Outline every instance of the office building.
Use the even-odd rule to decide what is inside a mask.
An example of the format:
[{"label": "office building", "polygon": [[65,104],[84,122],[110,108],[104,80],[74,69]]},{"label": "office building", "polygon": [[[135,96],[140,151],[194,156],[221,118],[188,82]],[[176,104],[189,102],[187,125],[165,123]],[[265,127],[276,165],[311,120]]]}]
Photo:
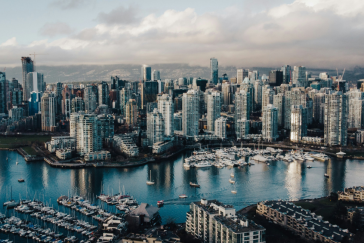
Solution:
[{"label": "office building", "polygon": [[283,82],[283,72],[281,71],[276,70],[272,70],[271,72],[270,70],[269,77],[269,85],[273,87],[278,86],[280,86]]},{"label": "office building", "polygon": [[109,106],[109,88],[107,82],[103,81],[99,84],[98,85],[98,105],[105,105]]},{"label": "office building", "polygon": [[178,81],[178,85],[181,86],[186,86],[187,84],[187,78],[183,77],[184,78],[179,78]]},{"label": "office building", "polygon": [[32,116],[40,112],[41,110],[41,103],[42,93],[31,92],[29,104],[29,116]]},{"label": "office building", "polygon": [[76,97],[72,99],[71,106],[72,113],[82,111],[86,110],[85,109],[85,105],[84,100],[80,97]]},{"label": "office building", "polygon": [[291,107],[295,105],[303,105],[304,108],[306,105],[306,97],[305,93],[302,90],[295,88],[290,91],[286,91],[285,94],[285,100],[284,107],[285,105],[284,112],[284,128],[286,129],[290,129],[291,125]]},{"label": "office building", "polygon": [[221,93],[215,91],[208,95],[207,104],[207,129],[210,131],[214,131],[215,129],[215,120],[219,118],[220,117],[221,107]]},{"label": "office building", "polygon": [[236,135],[237,139],[246,139],[249,134],[250,124],[249,120],[244,119],[240,119],[236,121],[235,126]]},{"label": "office building", "polygon": [[291,67],[290,65],[286,65],[282,67],[281,70],[283,73],[283,82],[284,84],[288,84],[291,80]]},{"label": "office building", "polygon": [[134,126],[137,124],[138,114],[138,107],[136,102],[135,99],[129,99],[129,100],[126,105],[126,113],[125,115],[126,119],[126,123],[130,126]]},{"label": "office building", "polygon": [[21,104],[23,99],[23,94],[22,90],[18,89],[20,88],[14,88],[16,89],[12,89],[14,90],[10,92],[10,102],[12,106],[16,106]]},{"label": "office building", "polygon": [[97,107],[97,103],[98,97],[97,93],[98,89],[97,86],[89,85],[87,85],[84,90],[84,94],[85,110],[86,113],[90,113],[94,112]]},{"label": "office building", "polygon": [[156,81],[158,82],[158,93],[163,93],[165,89],[165,82],[161,80]]},{"label": "office building", "polygon": [[110,114],[102,114],[97,116],[98,122],[98,128],[100,131],[99,133],[103,141],[108,141],[114,137],[114,119],[112,115]]},{"label": "office building", "polygon": [[41,100],[41,123],[42,131],[55,131],[56,122],[55,118],[56,114],[55,93],[45,92],[42,97]]},{"label": "office building", "polygon": [[141,99],[142,97],[141,103],[142,109],[144,109],[146,108],[146,104],[150,102],[154,102],[157,100],[158,90],[158,82],[156,81],[145,81],[141,86]]},{"label": "office building", "polygon": [[198,123],[200,115],[199,111],[199,107],[200,99],[198,92],[195,90],[188,90],[188,92],[183,94],[182,101],[182,127],[183,135],[186,136],[194,136],[198,135],[199,130],[198,129]]},{"label": "office building", "polygon": [[22,76],[23,98],[24,101],[28,101],[30,97],[30,94],[32,90],[29,90],[29,84],[27,78],[27,74],[31,72],[34,72],[35,68],[34,69],[34,64],[30,57],[21,57],[22,67]]},{"label": "office building", "polygon": [[7,113],[6,100],[6,90],[7,92],[6,85],[6,77],[5,72],[0,72],[0,113]]},{"label": "office building", "polygon": [[164,120],[164,124],[165,130],[164,132],[165,136],[173,136],[174,134],[174,106],[173,101],[171,96],[167,94],[162,94],[164,95],[158,95],[158,109],[159,113],[161,113]]},{"label": "office building", "polygon": [[331,224],[327,221],[323,220],[322,216],[317,215],[314,213],[299,206],[297,206],[293,203],[285,201],[266,201],[258,203],[256,212],[260,215],[266,218],[266,219],[287,229],[297,236],[299,236],[308,242],[313,242],[320,241],[318,242],[336,243],[341,242],[347,236],[349,243],[353,235],[346,229],[342,229],[336,225]]},{"label": "office building", "polygon": [[348,95],[341,92],[333,92],[335,93],[325,95],[325,101],[324,124],[324,142],[326,145],[333,146],[337,145],[342,146],[347,146],[347,111]]},{"label": "office building", "polygon": [[240,84],[241,84],[246,77],[248,77],[249,73],[249,70],[241,69],[237,69],[237,83]]},{"label": "office building", "polygon": [[190,211],[186,213],[187,218],[186,221],[186,232],[192,235],[204,243],[218,243],[222,242],[237,243],[265,243],[265,228],[244,217],[237,214],[233,206],[224,204],[216,200],[211,200],[201,199],[201,202],[194,202],[190,204]]},{"label": "office building", "polygon": [[234,93],[235,93],[237,89],[237,85],[230,84],[229,82],[226,82],[222,84],[222,91],[223,101],[223,105],[227,106],[233,103]]},{"label": "office building", "polygon": [[240,86],[240,90],[243,90],[250,94],[249,109],[249,113],[253,112],[254,110],[254,103],[255,99],[254,94],[255,96],[254,86],[253,82],[250,82],[247,77]]},{"label": "office building", "polygon": [[273,105],[277,108],[278,120],[278,127],[279,127],[283,128],[284,124],[284,120],[285,116],[284,111],[285,105],[285,95],[282,93],[278,93],[278,94],[273,96]]},{"label": "office building", "polygon": [[296,87],[307,87],[306,76],[306,67],[300,66],[294,66],[294,69],[292,73],[292,83],[296,85]]},{"label": "office building", "polygon": [[262,106],[263,108],[269,104],[273,104],[273,101],[275,93],[274,90],[270,89],[266,89],[262,95]]},{"label": "office building", "polygon": [[66,117],[64,118],[69,119],[71,112],[71,102],[72,92],[68,85],[65,85],[64,89],[62,91],[62,105],[61,103],[62,109],[62,114]]},{"label": "office building", "polygon": [[262,136],[263,140],[270,142],[271,142],[275,141],[278,137],[278,109],[271,104],[266,105],[268,106],[263,107],[262,118]]},{"label": "office building", "polygon": [[26,79],[27,81],[26,83],[27,87],[24,87],[24,91],[29,92],[29,94],[26,94],[26,96],[30,98],[30,93],[33,92],[33,91],[38,92],[44,92],[45,90],[44,78],[43,74],[36,72],[29,72]]},{"label": "office building", "polygon": [[291,122],[290,137],[290,141],[293,142],[300,142],[302,138],[303,137],[307,135],[307,108],[305,108],[301,105],[293,105],[291,109]]},{"label": "office building", "polygon": [[148,112],[147,115],[147,134],[148,142],[149,146],[153,146],[155,143],[164,141],[165,129],[165,123],[163,117],[161,113],[159,113],[157,108],[155,108],[152,112]]},{"label": "office building", "polygon": [[127,103],[130,99],[132,95],[131,90],[129,88],[125,87],[121,89],[119,93],[120,101],[119,108],[120,106],[120,112],[122,116],[125,116],[126,112],[126,105]]},{"label": "office building", "polygon": [[24,115],[24,111],[23,108],[15,106],[13,106],[13,108],[9,110],[9,117],[12,121],[13,122],[18,121],[22,119]]},{"label": "office building", "polygon": [[206,88],[208,81],[209,80],[198,78],[194,78],[193,81],[193,86],[192,84],[193,89],[197,90],[198,89],[203,92],[207,91],[206,90]]},{"label": "office building", "polygon": [[145,64],[141,67],[141,72],[142,76],[141,78],[143,82],[152,80],[151,69],[151,67]]},{"label": "office building", "polygon": [[158,70],[153,70],[152,75],[152,80],[154,81],[161,80],[160,73],[160,71]]},{"label": "office building", "polygon": [[[118,76],[111,76],[111,90],[119,90],[119,84],[121,84],[123,83],[119,81],[121,81]],[[121,86],[120,88],[122,88]]]},{"label": "office building", "polygon": [[212,83],[216,85],[219,81],[218,80],[218,60],[215,58],[210,58],[210,70],[211,74],[210,78],[211,82]]},{"label": "office building", "polygon": [[254,88],[254,110],[260,110],[262,105],[262,92],[263,82],[260,80],[255,80],[253,84]]}]

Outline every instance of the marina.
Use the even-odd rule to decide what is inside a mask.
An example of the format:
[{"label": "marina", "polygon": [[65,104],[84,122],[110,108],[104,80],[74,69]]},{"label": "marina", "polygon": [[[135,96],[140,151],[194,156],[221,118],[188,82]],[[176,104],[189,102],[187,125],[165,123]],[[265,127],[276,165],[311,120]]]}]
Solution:
[{"label": "marina", "polygon": [[[220,200],[239,209],[260,201],[277,199],[288,200],[295,200],[307,198],[315,198],[329,195],[331,191],[338,191],[348,187],[364,184],[364,163],[359,160],[339,160],[332,157],[327,161],[310,160],[286,162],[282,159],[272,160],[269,164],[250,160],[255,155],[247,155],[236,159],[252,165],[239,166],[232,166],[196,168],[192,167],[188,169],[184,166],[185,159],[194,155],[192,151],[188,151],[177,156],[172,160],[159,163],[150,163],[139,167],[127,168],[86,168],[61,170],[54,168],[43,162],[26,162],[19,156],[19,165],[16,164],[17,153],[12,151],[0,151],[0,158],[5,158],[0,165],[1,206],[7,202],[16,208],[20,198],[33,201],[35,192],[43,197],[36,196],[37,200],[45,202],[58,212],[64,213],[96,226],[101,222],[94,218],[99,214],[94,214],[92,208],[88,208],[84,205],[72,204],[71,198],[75,196],[83,197],[91,205],[99,206],[105,213],[122,214],[128,210],[133,209],[133,205],[123,205],[119,201],[125,194],[133,196],[132,200],[137,199],[138,203],[144,202],[156,206],[160,206],[160,215],[164,223],[172,215],[178,223],[184,222],[190,203],[204,198]],[[9,217],[13,216],[33,222],[43,228],[53,230],[54,224],[28,214],[19,212],[14,209],[3,207],[2,213]],[[88,236],[73,230],[70,231],[62,227],[56,226],[64,236],[74,236],[80,240],[87,240]],[[16,242],[25,243],[29,238],[21,237],[17,234],[9,234],[0,231],[0,239],[9,239]],[[292,158],[291,150],[279,155],[283,157]],[[57,199],[68,201],[67,206],[57,203]],[[147,185],[146,180],[154,181],[155,185]],[[199,188],[190,186],[190,182],[198,184]],[[18,178],[23,178],[25,182],[19,183]],[[235,180],[235,184],[230,184],[229,179]],[[273,154],[264,153],[265,157]],[[36,220],[43,223],[39,225]],[[325,177],[325,172],[330,177]],[[306,167],[310,165],[311,169]]]}]

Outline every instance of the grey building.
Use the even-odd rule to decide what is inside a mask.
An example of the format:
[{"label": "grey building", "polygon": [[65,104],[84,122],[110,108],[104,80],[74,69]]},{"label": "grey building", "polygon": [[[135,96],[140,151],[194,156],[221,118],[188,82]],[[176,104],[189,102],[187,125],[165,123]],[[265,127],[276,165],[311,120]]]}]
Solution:
[{"label": "grey building", "polygon": [[211,79],[211,83],[215,84],[215,86],[218,82],[218,60],[215,58],[210,58],[210,65]]},{"label": "grey building", "polygon": [[108,82],[103,81],[99,84],[98,85],[98,105],[105,105],[109,106],[109,87],[107,83]]},{"label": "grey building", "polygon": [[293,105],[291,109],[291,122],[290,137],[290,141],[293,142],[300,142],[302,138],[303,137],[307,135],[307,108],[305,108],[301,105]]},{"label": "grey building", "polygon": [[146,81],[142,84],[141,89],[141,105],[142,109],[145,109],[148,102],[154,102],[157,100],[158,90],[158,82],[156,81]]},{"label": "grey building", "polygon": [[141,71],[142,77],[141,76],[142,81],[148,81],[152,80],[151,69],[151,67],[145,64],[141,67]]},{"label": "grey building", "polygon": [[30,97],[30,92],[32,92],[28,90],[29,85],[27,79],[27,74],[30,72],[34,72],[35,68],[34,69],[34,64],[30,57],[21,57],[22,67],[22,76],[23,80],[22,84],[23,88],[23,100],[28,101]]}]

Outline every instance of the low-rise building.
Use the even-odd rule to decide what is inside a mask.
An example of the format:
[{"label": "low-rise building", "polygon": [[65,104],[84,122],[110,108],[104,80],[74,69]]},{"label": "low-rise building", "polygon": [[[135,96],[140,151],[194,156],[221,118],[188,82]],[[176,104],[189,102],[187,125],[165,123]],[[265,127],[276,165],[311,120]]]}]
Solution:
[{"label": "low-rise building", "polygon": [[321,216],[317,215],[290,202],[284,201],[266,201],[258,203],[256,213],[286,228],[295,234],[311,242],[317,240],[322,242],[333,243],[341,242],[346,235],[350,240],[353,235],[346,229],[342,229],[336,225],[331,225],[328,221],[324,221]]},{"label": "low-rise building", "polygon": [[304,136],[303,138],[302,136],[301,142],[307,144],[314,144],[319,145],[323,144],[324,140],[323,138],[319,137],[312,137]]},{"label": "low-rise building", "polygon": [[152,225],[160,221],[159,208],[148,204],[146,203],[141,203],[138,208],[135,209],[130,212],[128,216],[132,219],[132,221],[136,223],[136,226],[138,226],[145,223]]},{"label": "low-rise building", "polygon": [[186,227],[186,231],[202,241],[202,242],[211,243],[225,242],[236,243],[240,242],[249,243],[261,243],[265,242],[265,228],[242,216],[236,215],[235,209],[230,205],[225,205],[215,200],[211,200],[201,199],[201,202],[194,202],[190,204],[190,210],[187,214]]},{"label": "low-rise building", "polygon": [[111,155],[109,151],[105,151],[101,150],[103,151],[98,151],[90,153],[86,153],[84,156],[85,161],[91,161],[102,160],[106,160],[111,159]]},{"label": "low-rise building", "polygon": [[364,200],[364,186],[356,186],[358,187],[345,188],[343,192],[341,191],[338,192],[338,200],[345,201],[352,201],[363,202]]},{"label": "low-rise building", "polygon": [[56,151],[56,155],[59,159],[64,160],[70,159],[72,156],[72,151],[69,149],[57,149]]},{"label": "low-rise building", "polygon": [[50,152],[54,152],[57,150],[72,150],[72,151],[76,150],[76,138],[68,136],[57,136],[51,138],[51,141],[45,143],[45,148],[49,150]]},{"label": "low-rise building", "polygon": [[113,148],[117,151],[121,153],[123,153],[130,157],[135,157],[139,155],[139,150],[135,143],[129,134],[118,134],[118,135],[114,135],[113,142]]},{"label": "low-rise building", "polygon": [[164,141],[162,142],[158,142],[153,144],[152,151],[153,154],[161,154],[165,152],[169,149],[173,147],[174,145],[174,141]]}]

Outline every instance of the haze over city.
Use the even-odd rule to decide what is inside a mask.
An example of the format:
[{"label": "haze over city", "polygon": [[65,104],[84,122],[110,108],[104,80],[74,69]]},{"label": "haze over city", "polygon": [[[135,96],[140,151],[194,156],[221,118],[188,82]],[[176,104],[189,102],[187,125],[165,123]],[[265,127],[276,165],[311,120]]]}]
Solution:
[{"label": "haze over city", "polygon": [[364,51],[362,45],[364,38],[364,2],[359,0],[340,1],[336,0],[289,0],[201,1],[156,1],[76,0],[33,1],[17,0],[2,2],[3,11],[1,24],[0,49],[1,57],[0,66],[5,67],[19,66],[19,57],[33,53],[44,54],[36,57],[37,65],[104,64],[134,64],[185,63],[193,65],[209,66],[207,60],[211,57],[218,57],[220,66],[255,67],[278,67],[286,63],[293,65],[303,65],[314,68],[351,68],[364,65],[362,56]]}]

